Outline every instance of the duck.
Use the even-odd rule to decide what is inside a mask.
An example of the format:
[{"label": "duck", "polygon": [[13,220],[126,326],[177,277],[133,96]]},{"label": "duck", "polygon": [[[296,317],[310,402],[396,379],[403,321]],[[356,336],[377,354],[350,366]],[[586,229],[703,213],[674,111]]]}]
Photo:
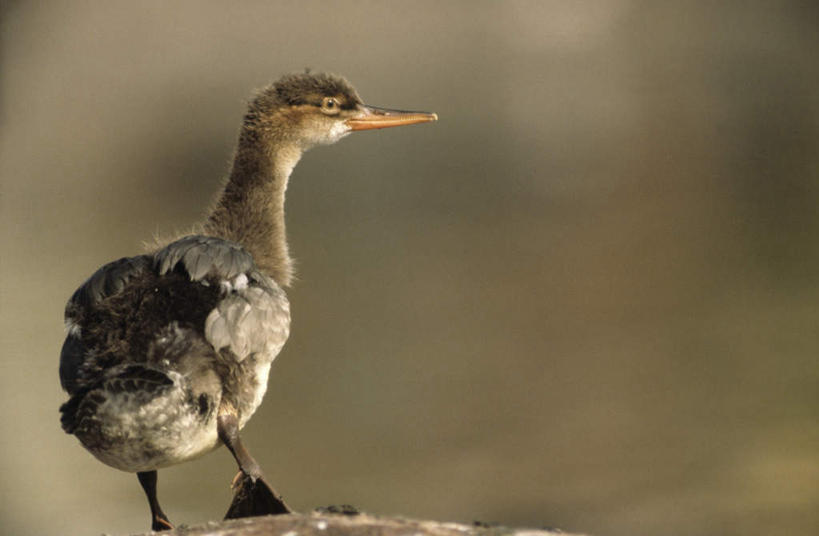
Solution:
[{"label": "duck", "polygon": [[293,512],[282,496],[273,489],[239,435],[263,400],[272,363],[288,339],[291,319],[286,289],[293,282],[294,270],[285,232],[285,194],[293,168],[307,149],[336,142],[354,132],[437,121],[437,114],[366,106],[349,81],[338,75],[305,72],[285,75],[253,96],[243,118],[230,172],[206,217],[187,235],[155,245],[142,254],[118,259],[101,266],[73,292],[65,308],[66,337],[60,355],[59,378],[68,399],[59,408],[62,428],[103,464],[135,474],[147,498],[153,531],[170,530],[174,526],[159,504],[157,493],[158,470],[197,458],[225,445],[240,469],[232,483],[234,494],[225,519]]}]

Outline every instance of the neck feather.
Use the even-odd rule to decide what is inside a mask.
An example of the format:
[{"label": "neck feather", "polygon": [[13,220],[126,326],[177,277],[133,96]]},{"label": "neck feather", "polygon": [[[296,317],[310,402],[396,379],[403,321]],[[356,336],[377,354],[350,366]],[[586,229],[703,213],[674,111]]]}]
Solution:
[{"label": "neck feather", "polygon": [[258,267],[283,287],[289,286],[293,275],[293,262],[289,255],[286,235],[284,205],[286,188],[291,171],[298,161],[302,151],[292,144],[271,139],[271,132],[245,126],[241,133],[230,176],[204,225],[205,234],[227,239],[241,244],[252,254]]}]

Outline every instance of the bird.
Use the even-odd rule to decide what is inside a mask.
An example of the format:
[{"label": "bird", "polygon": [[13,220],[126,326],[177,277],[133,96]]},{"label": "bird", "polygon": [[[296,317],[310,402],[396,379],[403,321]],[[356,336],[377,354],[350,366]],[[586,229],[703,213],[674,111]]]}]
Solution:
[{"label": "bird", "polygon": [[435,113],[402,111],[366,105],[346,78],[331,74],[306,72],[286,75],[252,96],[242,121],[230,173],[206,216],[188,235],[156,244],[140,255],[121,258],[100,267],[73,292],[65,308],[66,337],[60,353],[59,377],[68,399],[60,408],[61,426],[98,460],[119,470],[135,473],[149,503],[152,531],[174,528],[157,499],[157,470],[197,458],[224,444],[237,462],[239,471],[233,481],[234,494],[225,519],[292,512],[281,496],[269,485],[260,467],[241,440],[240,432],[263,400],[272,363],[289,336],[290,308],[285,291],[295,275],[286,237],[284,206],[289,176],[304,152],[315,146],[331,144],[353,132],[437,121]]}]

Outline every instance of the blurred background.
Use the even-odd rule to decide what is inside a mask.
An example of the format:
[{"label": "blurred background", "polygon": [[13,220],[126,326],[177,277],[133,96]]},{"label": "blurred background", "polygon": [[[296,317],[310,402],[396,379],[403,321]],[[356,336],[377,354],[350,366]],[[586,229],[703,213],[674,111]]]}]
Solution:
[{"label": "blurred background", "polygon": [[[225,176],[246,100],[254,89],[304,67],[344,74],[370,104],[438,112],[437,124],[359,134],[306,154],[291,180],[287,206],[291,248],[298,261],[299,279],[289,291],[293,314],[292,338],[274,364],[266,400],[244,432],[244,439],[275,485],[298,510],[348,502],[375,514],[559,528],[598,535],[816,534],[819,529],[819,139],[819,4],[808,1],[648,2],[638,0],[466,2],[3,2],[0,50],[1,299],[3,357],[0,363],[0,532],[19,535],[129,533],[148,529],[148,508],[135,476],[103,466],[60,429],[57,408],[65,398],[57,378],[64,302],[102,262],[141,252],[142,242],[186,227],[200,218]],[[234,462],[224,449],[200,460],[160,472],[160,499],[173,522],[191,524],[221,517],[229,504]]]}]

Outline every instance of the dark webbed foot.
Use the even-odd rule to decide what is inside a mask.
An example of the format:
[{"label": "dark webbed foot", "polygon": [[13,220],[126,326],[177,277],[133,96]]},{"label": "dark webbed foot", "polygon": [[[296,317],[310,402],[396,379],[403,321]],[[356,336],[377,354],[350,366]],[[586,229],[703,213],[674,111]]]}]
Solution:
[{"label": "dark webbed foot", "polygon": [[264,515],[289,514],[291,511],[280,496],[266,483],[263,477],[254,478],[240,471],[234,481],[234,497],[224,519],[231,519]]},{"label": "dark webbed foot", "polygon": [[284,514],[292,512],[280,496],[267,484],[257,463],[243,445],[239,437],[237,420],[235,415],[227,413],[218,415],[217,422],[219,436],[233,455],[239,465],[240,471],[233,481],[234,497],[224,519],[231,519],[254,516]]},{"label": "dark webbed foot", "polygon": [[174,527],[162,510],[158,502],[156,489],[157,481],[157,471],[138,472],[137,475],[140,483],[147,497],[151,511],[152,517],[151,529],[155,531],[172,530]]},{"label": "dark webbed foot", "polygon": [[160,513],[161,514],[154,515],[153,517],[151,530],[157,532],[166,530],[170,530],[175,529],[173,525],[167,518],[164,514]]}]

